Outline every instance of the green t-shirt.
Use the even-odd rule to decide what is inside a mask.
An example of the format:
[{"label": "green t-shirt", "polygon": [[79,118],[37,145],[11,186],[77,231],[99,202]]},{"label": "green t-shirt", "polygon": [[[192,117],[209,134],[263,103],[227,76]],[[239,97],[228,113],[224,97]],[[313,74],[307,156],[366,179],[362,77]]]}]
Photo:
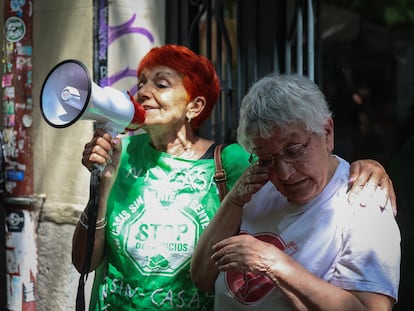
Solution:
[{"label": "green t-shirt", "polygon": [[[215,165],[213,159],[185,160],[157,150],[152,147],[146,134],[123,137],[123,150],[119,172],[108,202],[106,236],[106,261],[97,271],[95,276],[94,291],[91,301],[91,310],[213,310],[213,294],[199,291],[192,283],[189,272],[192,253],[203,230],[210,222],[219,206],[218,190],[214,178]],[[222,153],[223,165],[227,175],[226,186],[231,188],[248,165],[248,155],[238,144],[232,144],[225,147]]]}]

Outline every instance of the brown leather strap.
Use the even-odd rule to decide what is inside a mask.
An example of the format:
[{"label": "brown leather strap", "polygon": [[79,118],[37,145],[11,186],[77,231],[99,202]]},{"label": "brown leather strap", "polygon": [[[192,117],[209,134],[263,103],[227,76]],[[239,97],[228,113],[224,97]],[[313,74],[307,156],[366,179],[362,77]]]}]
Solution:
[{"label": "brown leather strap", "polygon": [[218,187],[220,198],[220,202],[225,197],[226,193],[226,174],[224,169],[222,165],[221,153],[223,145],[224,144],[220,144],[215,147],[214,154],[214,158],[216,170],[214,177]]}]

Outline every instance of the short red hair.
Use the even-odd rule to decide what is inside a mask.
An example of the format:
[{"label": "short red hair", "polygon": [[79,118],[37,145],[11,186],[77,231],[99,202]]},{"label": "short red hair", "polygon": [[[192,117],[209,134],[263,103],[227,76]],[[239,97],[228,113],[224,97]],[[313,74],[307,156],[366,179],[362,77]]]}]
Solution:
[{"label": "short red hair", "polygon": [[197,54],[186,47],[177,45],[164,45],[164,46],[152,48],[144,57],[138,65],[137,74],[139,78],[144,68],[151,68],[160,65],[170,67],[183,75],[183,84],[189,95],[189,99],[192,100],[198,96],[204,97],[206,101],[206,106],[202,113],[197,118],[193,119],[191,123],[193,129],[198,128],[210,115],[218,99],[220,92],[220,82],[213,64],[206,57]]}]

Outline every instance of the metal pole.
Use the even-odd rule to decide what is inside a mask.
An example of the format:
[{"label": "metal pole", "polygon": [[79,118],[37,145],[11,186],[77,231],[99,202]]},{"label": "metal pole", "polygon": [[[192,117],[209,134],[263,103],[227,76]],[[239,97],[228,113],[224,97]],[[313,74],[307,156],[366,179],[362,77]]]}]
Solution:
[{"label": "metal pole", "polygon": [[308,35],[307,34],[308,41],[307,39],[308,54],[307,52],[308,60],[308,76],[313,82],[314,80],[314,61],[315,57],[314,46],[314,18],[313,5],[312,0],[307,0],[307,17],[308,25],[307,29]]},{"label": "metal pole", "polygon": [[300,0],[300,5],[298,6],[297,23],[297,44],[296,48],[297,52],[296,59],[297,57],[296,66],[296,73],[300,75],[304,74],[303,73],[303,8],[302,3]]},{"label": "metal pole", "polygon": [[36,231],[37,218],[35,212],[33,189],[32,125],[32,27],[33,23],[32,8],[33,1],[18,2],[10,0],[3,1],[4,23],[3,41],[2,80],[4,120],[3,125],[5,177],[4,205],[6,210],[6,270],[7,310],[21,310],[28,311],[36,310],[36,301],[35,297],[36,289],[37,260]]}]

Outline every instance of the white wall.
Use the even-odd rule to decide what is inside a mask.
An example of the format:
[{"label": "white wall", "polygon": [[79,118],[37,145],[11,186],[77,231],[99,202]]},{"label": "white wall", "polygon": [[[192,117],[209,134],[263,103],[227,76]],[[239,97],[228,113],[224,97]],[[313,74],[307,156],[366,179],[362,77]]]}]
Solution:
[{"label": "white wall", "polygon": [[[37,310],[74,310],[75,299],[79,275],[71,265],[71,240],[75,223],[89,196],[89,173],[81,164],[81,157],[84,145],[93,134],[93,125],[91,121],[81,121],[66,129],[56,129],[47,125],[42,118],[39,107],[39,99],[41,87],[49,71],[62,60],[70,58],[80,60],[92,71],[93,47],[93,8],[92,1],[78,0],[63,0],[57,1],[37,0],[33,2],[34,25],[33,68],[33,95],[35,110],[33,114],[34,134],[34,179],[35,194],[46,194],[46,201],[40,212],[38,241]],[[120,37],[111,44],[108,51],[109,63],[109,77],[128,66],[135,70],[140,58],[153,46],[162,44],[164,40],[165,9],[164,0],[109,1],[112,6],[109,17],[109,26],[121,25],[131,19],[133,12],[137,12],[134,22],[130,27],[146,29],[154,39],[150,41],[147,36],[131,32]],[[133,86],[136,80],[132,77],[125,77],[112,85],[119,89],[127,89]],[[88,286],[93,278],[91,274]]]}]

